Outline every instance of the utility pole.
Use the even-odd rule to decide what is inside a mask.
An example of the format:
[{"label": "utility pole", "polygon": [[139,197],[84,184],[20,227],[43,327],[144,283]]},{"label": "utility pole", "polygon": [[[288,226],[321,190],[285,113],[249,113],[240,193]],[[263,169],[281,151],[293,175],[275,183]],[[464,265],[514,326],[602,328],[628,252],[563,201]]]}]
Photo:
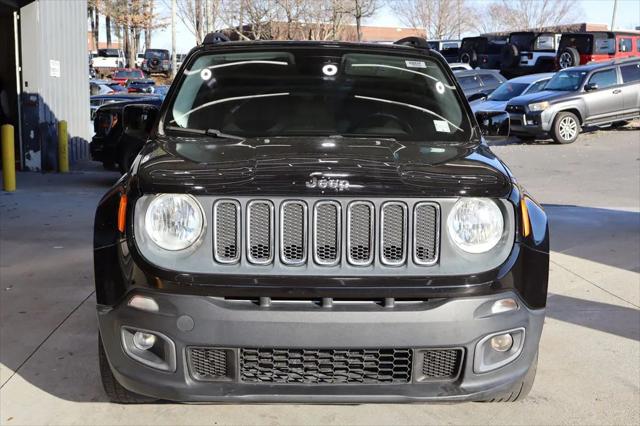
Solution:
[{"label": "utility pole", "polygon": [[177,49],[176,42],[176,0],[172,0],[171,7],[171,20],[172,42],[172,77],[175,77],[177,71],[176,66],[177,62],[176,49]]},{"label": "utility pole", "polygon": [[615,28],[615,23],[616,15],[618,0],[614,0],[613,11],[611,23],[611,30],[613,31]]},{"label": "utility pole", "polygon": [[205,0],[205,4],[207,4],[207,24],[208,22],[207,29],[208,27],[207,33],[212,32],[216,30],[214,26],[215,25],[214,18],[214,7],[211,1],[212,0]]}]

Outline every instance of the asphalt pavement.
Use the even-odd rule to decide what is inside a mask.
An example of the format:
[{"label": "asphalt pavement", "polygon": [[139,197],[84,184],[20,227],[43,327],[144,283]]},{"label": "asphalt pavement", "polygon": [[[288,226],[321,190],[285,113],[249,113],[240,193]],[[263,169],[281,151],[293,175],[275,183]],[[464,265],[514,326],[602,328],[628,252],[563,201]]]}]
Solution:
[{"label": "asphalt pavement", "polygon": [[97,201],[118,176],[90,164],[68,175],[25,173],[18,174],[18,191],[12,194],[0,193],[0,425],[67,424],[262,424],[586,424],[640,424],[640,127],[589,132],[573,145],[503,143],[493,147],[534,197],[544,204],[551,221],[551,272],[547,316],[541,343],[537,380],[528,399],[518,403],[493,404],[329,405],[194,405],[160,404],[129,406],[108,404],[100,384],[97,361],[97,329],[93,287],[92,234],[93,214]]}]

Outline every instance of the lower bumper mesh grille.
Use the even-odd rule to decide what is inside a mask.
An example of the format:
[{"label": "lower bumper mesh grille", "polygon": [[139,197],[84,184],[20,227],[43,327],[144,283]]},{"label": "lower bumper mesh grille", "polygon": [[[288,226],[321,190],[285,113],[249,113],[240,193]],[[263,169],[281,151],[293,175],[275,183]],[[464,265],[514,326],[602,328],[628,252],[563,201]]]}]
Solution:
[{"label": "lower bumper mesh grille", "polygon": [[390,383],[402,384],[411,382],[412,358],[412,349],[406,349],[256,349],[242,348],[240,354],[240,373],[242,382],[261,383],[327,384],[367,384]]},{"label": "lower bumper mesh grille", "polygon": [[223,379],[228,376],[227,359],[227,355],[228,351],[222,349],[210,348],[190,347],[187,351],[189,369],[193,377],[198,380],[218,380]]},{"label": "lower bumper mesh grille", "polygon": [[[284,384],[406,384],[416,382],[455,380],[460,374],[465,351],[461,348],[424,349],[394,348],[372,349],[317,349],[255,348],[227,349],[208,347],[187,347],[188,368],[192,377],[200,381],[226,381],[235,379],[245,383]],[[237,358],[239,353],[239,368]],[[413,369],[415,357],[415,371]]]}]

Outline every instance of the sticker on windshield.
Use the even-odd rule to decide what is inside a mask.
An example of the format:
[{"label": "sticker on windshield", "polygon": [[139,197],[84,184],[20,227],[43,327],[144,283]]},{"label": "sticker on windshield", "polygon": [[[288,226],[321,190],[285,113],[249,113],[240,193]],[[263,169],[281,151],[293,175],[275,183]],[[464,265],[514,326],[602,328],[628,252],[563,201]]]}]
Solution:
[{"label": "sticker on windshield", "polygon": [[441,132],[445,132],[449,133],[450,131],[449,125],[447,121],[439,120],[435,120],[433,121],[436,131]]},{"label": "sticker on windshield", "polygon": [[422,61],[416,61],[406,60],[405,62],[407,67],[410,68],[427,68],[426,63]]}]

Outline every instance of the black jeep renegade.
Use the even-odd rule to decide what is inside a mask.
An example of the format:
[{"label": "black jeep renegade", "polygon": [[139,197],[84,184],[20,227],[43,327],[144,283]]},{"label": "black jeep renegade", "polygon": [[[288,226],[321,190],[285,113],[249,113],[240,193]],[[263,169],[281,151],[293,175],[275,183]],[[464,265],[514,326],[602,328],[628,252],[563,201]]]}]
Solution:
[{"label": "black jeep renegade", "polygon": [[443,57],[425,47],[328,42],[214,42],[209,39],[190,52],[160,110],[140,105],[140,117],[126,131],[147,132],[147,141],[131,168],[100,201],[95,217],[95,271],[100,335],[99,351],[102,380],[108,396],[115,402],[180,401],[334,402],[509,401],[525,397],[533,383],[545,311],[549,262],[547,216],[485,144],[484,137],[509,131],[506,112],[475,118]]}]

